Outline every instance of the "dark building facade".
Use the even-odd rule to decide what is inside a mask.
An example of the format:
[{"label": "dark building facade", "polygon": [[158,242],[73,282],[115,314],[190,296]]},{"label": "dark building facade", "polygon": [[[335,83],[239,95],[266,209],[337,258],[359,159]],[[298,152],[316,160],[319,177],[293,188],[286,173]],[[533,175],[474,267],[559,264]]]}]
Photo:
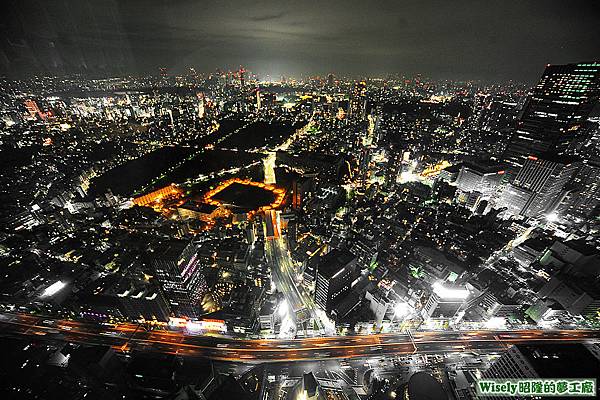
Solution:
[{"label": "dark building facade", "polygon": [[[600,371],[600,349],[597,344],[563,343],[557,344],[517,345],[511,347],[482,374],[483,379],[504,379],[565,378],[597,378]],[[503,399],[507,397],[494,397],[490,396],[489,399]]]},{"label": "dark building facade", "polygon": [[142,318],[148,321],[156,320],[165,322],[169,320],[170,310],[167,302],[160,290],[152,285],[136,283],[131,283],[129,287],[117,294],[118,299],[121,306],[121,310],[122,314],[129,318],[134,319]]},{"label": "dark building facade", "polygon": [[317,271],[315,294],[315,300],[318,305],[329,313],[337,302],[343,298],[343,297],[350,289],[352,281],[356,278],[356,258],[351,252],[334,249],[324,256],[323,256],[318,266]]}]

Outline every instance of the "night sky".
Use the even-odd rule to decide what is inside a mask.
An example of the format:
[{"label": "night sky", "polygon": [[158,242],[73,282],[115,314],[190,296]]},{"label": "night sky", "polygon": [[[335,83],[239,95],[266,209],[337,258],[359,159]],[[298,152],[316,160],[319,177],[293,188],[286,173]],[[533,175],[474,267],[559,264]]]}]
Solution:
[{"label": "night sky", "polygon": [[155,72],[162,65],[176,74],[194,66],[198,71],[233,68],[243,65],[264,77],[268,73],[272,77],[335,73],[356,76],[372,76],[390,73],[421,74],[435,78],[533,81],[539,77],[546,63],[565,63],[600,59],[600,0],[472,1],[455,0],[435,1],[352,1],[330,0],[313,1],[139,0],[11,1],[2,7],[9,10],[2,16],[2,52],[0,56],[0,70],[12,74],[39,72],[140,73]]}]

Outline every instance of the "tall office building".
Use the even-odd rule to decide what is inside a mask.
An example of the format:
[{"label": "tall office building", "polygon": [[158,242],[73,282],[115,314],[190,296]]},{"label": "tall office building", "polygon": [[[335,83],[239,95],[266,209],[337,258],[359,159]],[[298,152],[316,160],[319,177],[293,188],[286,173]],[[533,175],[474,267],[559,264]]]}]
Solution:
[{"label": "tall office building", "polygon": [[581,125],[588,117],[594,105],[598,101],[600,94],[600,62],[585,63],[547,66],[540,80],[527,100],[518,119],[515,131],[505,150],[503,159],[511,165],[517,167],[523,166],[528,156],[532,155],[537,156],[547,152],[565,153],[575,138]]},{"label": "tall office building", "polygon": [[246,72],[249,72],[241,66],[237,72],[239,78],[239,82],[241,87],[245,86],[246,80]]},{"label": "tall office building", "polygon": [[193,317],[197,316],[202,296],[206,293],[207,287],[197,247],[193,242],[172,241],[164,244],[155,252],[155,256],[152,262],[157,279],[160,283],[165,296],[169,302],[172,310],[179,316]]},{"label": "tall office building", "polygon": [[372,268],[376,260],[378,253],[379,242],[379,238],[370,238],[363,234],[358,234],[354,240],[350,250],[357,258],[357,267],[360,269]]},{"label": "tall office building", "polygon": [[507,184],[495,204],[496,209],[504,208],[508,214],[515,215],[520,215],[525,208],[532,196],[532,191],[510,184]]},{"label": "tall office building", "polygon": [[350,289],[352,281],[356,278],[356,258],[351,252],[334,249],[324,256],[323,256],[317,268],[317,274],[315,290],[315,302],[322,308],[328,312],[332,310],[336,303],[339,302]]},{"label": "tall office building", "polygon": [[542,157],[529,156],[512,183],[505,188],[497,203],[501,207],[506,207],[511,214],[522,215],[529,217],[538,217],[544,214],[554,211],[566,193],[563,189],[579,168],[580,163],[567,156],[554,156],[546,155]]}]

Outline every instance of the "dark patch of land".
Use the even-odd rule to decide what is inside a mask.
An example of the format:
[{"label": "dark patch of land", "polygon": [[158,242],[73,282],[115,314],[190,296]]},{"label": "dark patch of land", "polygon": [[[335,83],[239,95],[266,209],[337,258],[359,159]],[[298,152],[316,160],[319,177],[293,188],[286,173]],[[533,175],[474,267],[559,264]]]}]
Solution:
[{"label": "dark patch of land", "polygon": [[217,200],[231,207],[236,211],[251,211],[270,204],[275,201],[275,194],[269,190],[254,186],[246,185],[235,182],[213,196],[213,199]]}]

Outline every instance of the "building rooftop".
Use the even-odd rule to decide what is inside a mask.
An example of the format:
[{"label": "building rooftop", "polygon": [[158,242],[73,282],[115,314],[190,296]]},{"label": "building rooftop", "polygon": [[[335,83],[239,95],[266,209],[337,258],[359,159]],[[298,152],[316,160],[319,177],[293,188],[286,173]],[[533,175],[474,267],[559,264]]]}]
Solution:
[{"label": "building rooftop", "polygon": [[560,155],[555,153],[549,152],[541,154],[537,157],[533,156],[530,156],[530,159],[537,160],[537,159],[567,165],[571,164],[575,162],[580,161],[580,159],[574,156],[561,154]]},{"label": "building rooftop", "polygon": [[480,161],[477,161],[477,163],[471,162],[464,163],[464,167],[482,174],[499,173],[497,172],[505,170],[505,166],[497,162],[490,160],[484,160]]},{"label": "building rooftop", "polygon": [[597,378],[600,370],[600,361],[584,344],[576,343],[562,343],[558,344],[516,345],[518,350],[528,361],[541,378],[584,378],[589,377]]},{"label": "building rooftop", "polygon": [[187,245],[187,242],[183,241],[172,240],[164,242],[159,245],[155,252],[155,258],[157,258],[177,261],[181,255],[183,251]]},{"label": "building rooftop", "polygon": [[355,259],[355,256],[347,250],[332,249],[329,253],[322,257],[320,262],[318,266],[318,273],[326,278],[331,278]]}]

